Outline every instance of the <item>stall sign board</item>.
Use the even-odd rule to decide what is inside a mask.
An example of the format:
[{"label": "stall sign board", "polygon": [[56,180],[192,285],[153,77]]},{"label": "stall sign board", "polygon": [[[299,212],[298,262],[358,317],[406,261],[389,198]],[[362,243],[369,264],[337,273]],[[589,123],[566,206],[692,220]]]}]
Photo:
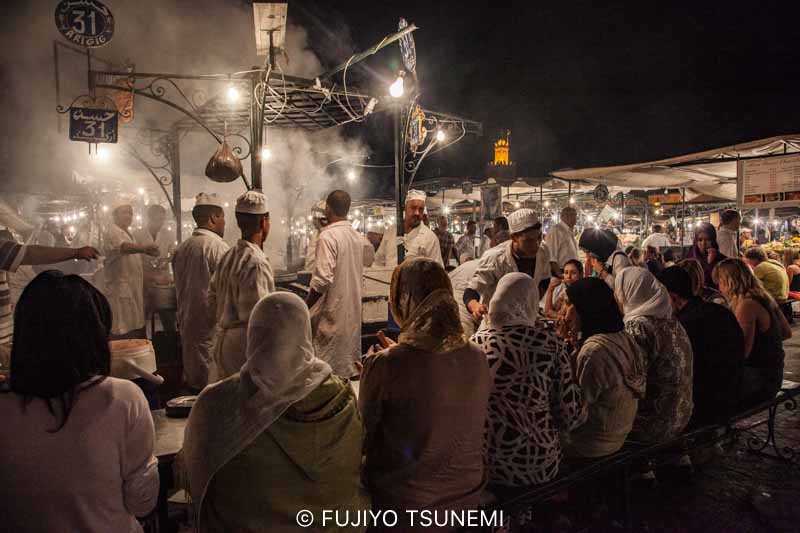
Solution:
[{"label": "stall sign board", "polygon": [[88,48],[101,47],[108,43],[114,35],[114,18],[109,8],[98,0],[61,0],[55,9],[55,20],[57,28],[64,37],[74,44]]},{"label": "stall sign board", "polygon": [[485,186],[480,188],[481,196],[481,200],[482,220],[492,220],[502,215],[502,191],[500,186],[495,185],[493,186]]},{"label": "stall sign board", "polygon": [[737,167],[738,203],[740,208],[760,208],[800,206],[800,154],[786,155],[740,160]]},{"label": "stall sign board", "polygon": [[75,141],[82,141],[92,143],[116,143],[118,136],[118,122],[119,114],[116,110],[84,108],[71,108],[69,114],[70,119],[69,138]]}]

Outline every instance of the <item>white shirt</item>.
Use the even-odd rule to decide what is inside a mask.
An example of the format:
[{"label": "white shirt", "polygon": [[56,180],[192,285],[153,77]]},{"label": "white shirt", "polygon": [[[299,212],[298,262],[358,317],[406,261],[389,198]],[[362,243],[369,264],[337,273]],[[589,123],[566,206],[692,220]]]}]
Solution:
[{"label": "white shirt", "polygon": [[717,241],[720,253],[729,258],[738,258],[739,256],[738,248],[737,244],[738,240],[738,236],[737,231],[721,226],[717,232]]},{"label": "white shirt", "polygon": [[330,224],[321,230],[316,251],[316,262],[310,285],[311,289],[322,295],[310,310],[311,327],[316,355],[330,365],[334,373],[347,379],[357,373],[354,363],[361,356],[361,319],[364,252],[363,237],[353,229],[348,220]]},{"label": "white shirt", "polygon": [[578,259],[578,250],[573,228],[571,228],[562,221],[551,227],[546,236],[546,242],[552,254],[551,260],[557,263],[559,268],[563,268],[566,263],[571,260]]},{"label": "white shirt", "polygon": [[[146,254],[140,254],[143,267],[145,294],[145,300],[149,302],[148,297],[147,290],[153,283],[156,276],[169,276],[169,271],[168,266],[170,258],[176,247],[175,240],[175,233],[167,231],[165,227],[161,228],[154,239],[149,230],[145,227],[132,232],[132,235],[136,243],[144,246],[155,245],[159,248],[159,257],[153,257]],[[149,304],[147,308],[151,308]]]},{"label": "white shirt", "polygon": [[[422,222],[403,237],[406,258],[423,257],[431,259],[442,265],[442,258],[438,238],[434,232]],[[397,245],[396,224],[387,227],[380,245],[375,255],[374,266],[393,267],[397,265]]]},{"label": "white shirt", "polygon": [[663,233],[653,233],[645,239],[642,243],[641,248],[645,250],[648,246],[655,247],[658,251],[663,247],[667,247],[671,246],[671,242],[667,235]]},{"label": "white shirt", "polygon": [[316,230],[311,233],[308,243],[304,265],[304,271],[313,272],[315,263],[316,248],[319,237],[319,230]]},{"label": "white shirt", "polygon": [[468,253],[473,256],[476,256],[475,249],[475,243],[478,235],[463,234],[457,241],[455,246],[456,250],[459,260],[464,253]]},{"label": "white shirt", "polygon": [[182,352],[185,381],[194,388],[201,389],[208,384],[209,369],[213,359],[213,343],[215,331],[216,311],[209,303],[209,296],[211,277],[217,269],[223,255],[229,250],[229,246],[215,232],[200,228],[194,231],[191,237],[180,244],[175,251],[172,260],[178,309],[177,318],[181,334]]},{"label": "white shirt", "polygon": [[476,331],[477,325],[472,315],[463,302],[463,294],[479,265],[479,261],[475,259],[461,264],[461,265],[449,273],[454,297],[459,307],[460,319],[465,334],[469,337]]},{"label": "white shirt", "polygon": [[122,254],[121,247],[124,243],[135,244],[133,237],[128,231],[112,223],[105,238],[105,255],[103,279],[104,292],[109,302],[113,315],[112,335],[120,335],[144,327],[145,323],[143,296],[143,273],[142,260],[138,254]]},{"label": "white shirt", "polygon": [[209,297],[209,305],[216,311],[217,334],[214,351],[220,380],[228,377],[239,371],[246,358],[246,330],[251,311],[257,302],[266,295],[275,291],[274,275],[270,263],[260,247],[241,239],[234,246],[224,254],[217,269],[212,276]]},{"label": "white shirt", "polygon": [[[478,266],[468,285],[472,289],[481,295],[481,303],[488,306],[491,299],[496,289],[497,284],[504,275],[513,272],[518,272],[517,265],[512,253],[512,247],[513,241],[509,240],[488,250],[481,258]],[[536,257],[534,282],[537,286],[541,281],[551,277],[550,256],[547,244],[542,242]]]}]

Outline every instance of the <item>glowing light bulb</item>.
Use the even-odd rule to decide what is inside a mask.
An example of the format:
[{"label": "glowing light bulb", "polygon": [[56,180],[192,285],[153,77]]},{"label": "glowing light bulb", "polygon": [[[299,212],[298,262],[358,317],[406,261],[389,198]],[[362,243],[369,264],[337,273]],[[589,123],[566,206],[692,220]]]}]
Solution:
[{"label": "glowing light bulb", "polygon": [[231,205],[227,202],[225,202],[224,205],[225,208],[227,208]]},{"label": "glowing light bulb", "polygon": [[575,203],[575,199],[574,198],[570,198],[569,201],[570,204],[574,204]]},{"label": "glowing light bulb", "polygon": [[450,207],[448,206],[444,206],[443,209],[444,214],[446,215],[450,213]]},{"label": "glowing light bulb", "polygon": [[261,156],[262,160],[269,160],[271,157],[271,150],[267,147],[266,146],[262,148],[261,152]]},{"label": "glowing light bulb", "polygon": [[548,200],[547,201],[546,200],[544,204],[545,206],[546,207],[550,207],[550,201]]},{"label": "glowing light bulb", "polygon": [[521,207],[521,203],[518,201],[517,200],[514,204],[515,208],[519,209]]},{"label": "glowing light bulb", "polygon": [[445,140],[446,139],[446,135],[443,130],[437,130],[436,135],[436,140],[439,142],[441,142]]},{"label": "glowing light bulb", "polygon": [[106,205],[102,205],[101,210],[103,211],[101,212],[107,213],[109,209],[110,208]]},{"label": "glowing light bulb", "polygon": [[356,179],[356,175],[354,171],[353,172],[352,170],[347,173],[347,177],[348,181],[352,182],[353,181]]},{"label": "glowing light bulb", "polygon": [[109,159],[110,155],[110,150],[107,148],[103,146],[98,146],[96,149],[96,156],[97,160],[101,161],[105,161]]},{"label": "glowing light bulb", "polygon": [[229,103],[236,103],[239,99],[240,95],[238,89],[232,85],[228,87],[226,93],[226,97]]},{"label": "glowing light bulb", "polygon": [[141,215],[136,215],[136,218],[137,222],[142,220],[142,219]]},{"label": "glowing light bulb", "polygon": [[403,77],[399,76],[392,84],[389,91],[391,96],[394,98],[398,98],[403,97],[404,91]]},{"label": "glowing light bulb", "polygon": [[144,195],[145,193],[145,189],[141,187],[139,188],[138,189],[138,194],[140,195]]},{"label": "glowing light bulb", "polygon": [[361,214],[361,213],[360,209],[356,209],[355,212],[355,216],[360,216]]}]

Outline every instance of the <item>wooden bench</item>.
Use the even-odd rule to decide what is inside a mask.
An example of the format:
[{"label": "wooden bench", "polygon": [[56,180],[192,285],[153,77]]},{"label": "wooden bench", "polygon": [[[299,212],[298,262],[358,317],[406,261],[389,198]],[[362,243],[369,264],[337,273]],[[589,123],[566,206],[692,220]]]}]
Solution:
[{"label": "wooden bench", "polygon": [[[631,531],[633,527],[633,511],[630,504],[630,488],[631,474],[648,470],[660,463],[673,463],[680,457],[692,451],[715,445],[722,440],[736,439],[741,432],[750,432],[757,427],[767,424],[767,438],[762,438],[752,435],[747,442],[749,451],[763,456],[788,461],[792,460],[797,452],[788,447],[780,447],[776,441],[775,420],[780,405],[791,411],[797,408],[797,398],[800,394],[800,383],[785,380],[774,399],[737,414],[725,423],[702,427],[683,434],[669,441],[651,445],[628,443],[618,452],[609,456],[589,462],[579,467],[564,468],[554,480],[544,484],[520,489],[517,495],[484,507],[489,512],[502,510],[506,520],[521,516],[533,516],[533,510],[539,504],[551,499],[560,492],[603,476],[617,476],[622,489],[620,505],[626,530]],[[751,423],[745,423],[746,420],[765,411],[769,412],[767,418]],[[496,528],[484,528],[476,531],[484,533],[493,533],[500,530]],[[775,453],[765,452],[770,445]]]}]

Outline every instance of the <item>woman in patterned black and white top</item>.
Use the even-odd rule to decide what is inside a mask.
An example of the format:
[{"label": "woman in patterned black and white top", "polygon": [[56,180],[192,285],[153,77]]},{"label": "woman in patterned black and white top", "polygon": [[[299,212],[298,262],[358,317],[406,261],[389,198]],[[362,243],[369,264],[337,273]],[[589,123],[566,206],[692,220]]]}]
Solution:
[{"label": "woman in patterned black and white top", "polygon": [[487,356],[493,383],[490,397],[487,436],[487,455],[489,483],[501,491],[505,487],[521,487],[547,482],[557,475],[561,458],[559,432],[568,432],[584,422],[587,414],[582,404],[580,389],[574,379],[566,350],[554,333],[536,327],[534,323],[538,306],[538,292],[531,277],[521,273],[509,273],[501,278],[489,306],[491,328],[477,332],[472,338]]}]

